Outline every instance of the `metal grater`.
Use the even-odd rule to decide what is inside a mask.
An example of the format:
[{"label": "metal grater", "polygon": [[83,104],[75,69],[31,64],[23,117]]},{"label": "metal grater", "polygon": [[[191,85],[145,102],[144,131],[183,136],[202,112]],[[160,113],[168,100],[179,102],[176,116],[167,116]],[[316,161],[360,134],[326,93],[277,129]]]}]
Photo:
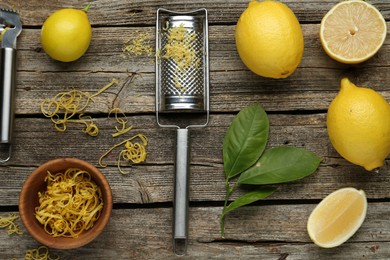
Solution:
[{"label": "metal grater", "polygon": [[[173,250],[178,255],[182,255],[186,254],[188,234],[189,172],[190,153],[189,142],[189,128],[200,127],[204,127],[208,124],[209,118],[209,71],[208,38],[208,22],[206,9],[201,9],[189,12],[175,12],[160,8],[157,11],[156,34],[156,50],[158,54],[156,57],[156,119],[159,126],[177,128],[176,147],[175,172],[175,179],[173,229]],[[190,124],[183,128],[175,124],[163,124],[160,120],[160,112],[178,115],[183,115],[189,117],[188,113],[192,112],[205,114],[205,116],[203,124]],[[181,37],[180,46],[185,46],[185,53],[184,57],[193,57],[185,62],[181,59],[177,59],[169,55],[168,46],[172,45],[172,41],[173,29],[179,29],[185,34]]]}]

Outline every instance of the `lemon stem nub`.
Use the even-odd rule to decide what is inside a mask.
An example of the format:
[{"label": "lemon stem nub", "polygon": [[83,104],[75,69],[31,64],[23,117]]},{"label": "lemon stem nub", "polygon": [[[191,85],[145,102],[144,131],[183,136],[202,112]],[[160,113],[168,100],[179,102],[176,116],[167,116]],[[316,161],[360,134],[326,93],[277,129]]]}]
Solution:
[{"label": "lemon stem nub", "polygon": [[89,10],[91,6],[91,3],[88,3],[87,6],[85,6],[82,10],[87,13]]},{"label": "lemon stem nub", "polygon": [[344,78],[341,80],[340,87],[341,85],[341,90],[345,90],[350,88],[352,87],[356,87],[356,85],[351,82],[350,81],[348,78]]}]

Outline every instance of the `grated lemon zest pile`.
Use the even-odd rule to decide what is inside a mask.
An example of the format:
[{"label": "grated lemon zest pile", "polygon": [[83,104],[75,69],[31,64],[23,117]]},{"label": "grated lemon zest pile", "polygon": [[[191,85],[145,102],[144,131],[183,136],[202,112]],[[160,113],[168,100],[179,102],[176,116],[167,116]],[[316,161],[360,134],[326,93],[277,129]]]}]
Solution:
[{"label": "grated lemon zest pile", "polygon": [[[99,165],[104,168],[108,166],[103,163],[103,159],[115,149],[123,145],[125,147],[119,153],[119,157],[117,163],[117,167],[121,174],[128,174],[121,169],[121,161],[122,159],[126,161],[133,162],[131,163],[138,164],[144,162],[147,156],[146,147],[148,143],[148,140],[146,136],[142,134],[137,134],[132,137],[114,145],[102,155],[99,159]],[[137,142],[133,143],[132,141],[137,138],[140,139],[142,143]]]},{"label": "grated lemon zest pile", "polygon": [[[90,116],[83,117],[83,113],[86,108],[90,103],[90,102],[94,102],[93,98],[105,91],[113,85],[118,83],[118,79],[113,79],[110,83],[101,88],[98,92],[92,95],[89,93],[73,89],[67,92],[61,92],[57,94],[54,98],[50,99],[46,99],[42,101],[40,108],[43,115],[51,119],[53,123],[56,130],[61,132],[65,132],[67,128],[68,123],[78,123],[85,124],[86,128],[85,127],[84,132],[91,136],[97,136],[99,131],[97,126],[94,122]],[[75,115],[79,115],[79,119],[74,119]]]},{"label": "grated lemon zest pile", "polygon": [[[158,61],[160,58],[167,59],[172,59],[176,65],[175,70],[175,74],[181,76],[185,75],[189,69],[199,69],[199,65],[201,61],[193,47],[193,43],[196,38],[196,31],[190,31],[184,27],[184,24],[180,24],[180,26],[171,28],[168,29],[169,24],[167,21],[166,27],[163,27],[163,30],[167,32],[167,43],[163,47],[161,52],[157,52]],[[179,77],[175,75],[174,81],[175,87],[180,90],[182,94],[187,88],[182,86],[182,85],[179,81]]]},{"label": "grated lemon zest pile", "polygon": [[98,219],[103,208],[102,191],[91,178],[90,174],[86,171],[75,168],[69,168],[63,173],[59,173],[53,174],[48,172],[45,180],[47,183],[47,189],[44,193],[38,192],[39,205],[35,210],[35,218],[43,225],[46,232],[54,237],[71,237],[75,238],[85,230],[89,230]]},{"label": "grated lemon zest pile", "polygon": [[52,258],[49,254],[49,250],[48,247],[44,246],[37,247],[39,248],[27,250],[25,254],[25,260],[58,260],[61,259],[57,256],[56,258]]},{"label": "grated lemon zest pile", "polygon": [[15,222],[19,217],[18,215],[10,213],[8,217],[0,217],[0,228],[8,228],[8,230],[7,232],[9,235],[14,234],[22,234],[22,232],[19,227]]},{"label": "grated lemon zest pile", "polygon": [[126,41],[122,49],[123,52],[128,54],[132,54],[138,56],[145,54],[148,56],[152,56],[151,37],[148,33],[144,32],[140,32],[138,31],[134,33],[130,36],[134,39]]},{"label": "grated lemon zest pile", "polygon": [[168,29],[167,34],[167,43],[162,49],[164,54],[161,57],[165,59],[172,59],[177,65],[179,70],[184,70],[195,64],[199,63],[200,60],[195,51],[191,46],[196,37],[196,33],[193,31],[188,31],[182,23],[179,27],[175,27]]}]

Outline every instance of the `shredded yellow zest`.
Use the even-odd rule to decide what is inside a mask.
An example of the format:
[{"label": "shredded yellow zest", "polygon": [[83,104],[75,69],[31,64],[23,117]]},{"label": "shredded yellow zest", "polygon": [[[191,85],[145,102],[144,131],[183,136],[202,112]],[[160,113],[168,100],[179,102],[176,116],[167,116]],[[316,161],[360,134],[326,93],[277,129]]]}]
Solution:
[{"label": "shredded yellow zest", "polygon": [[[103,92],[113,85],[118,83],[118,80],[114,79],[109,83],[102,88],[96,93],[92,95],[86,92],[81,91],[73,89],[67,92],[62,92],[58,93],[55,97],[51,99],[47,99],[43,100],[40,107],[41,111],[46,117],[51,118],[52,121],[56,130],[61,132],[65,132],[67,128],[67,123],[80,123],[85,125],[85,128],[84,132],[91,136],[97,136],[99,131],[97,125],[95,124],[90,116],[83,117],[83,113],[86,108],[93,99],[95,97]],[[74,119],[75,115],[79,115],[79,119]]]},{"label": "shredded yellow zest", "polygon": [[[109,112],[109,116],[113,113],[115,114],[115,118],[117,122],[121,125],[121,129],[117,126],[115,126],[115,128],[117,132],[111,135],[114,137],[114,138],[126,133],[132,129],[132,125],[127,127],[128,120],[126,116],[123,111],[119,108],[114,108]],[[118,114],[122,115],[124,118],[124,119],[119,117]]]},{"label": "shredded yellow zest", "polygon": [[181,84],[178,76],[175,76],[174,79],[174,83],[176,88],[178,89],[183,93],[187,88],[182,86]]},{"label": "shredded yellow zest", "polygon": [[[103,159],[116,148],[124,145],[124,149],[120,150],[117,166],[121,174],[128,174],[121,169],[121,160],[129,161],[135,164],[141,163],[145,161],[147,155],[146,151],[146,147],[148,143],[146,136],[142,134],[138,134],[134,136],[121,142],[116,144],[103,154],[99,159],[99,165],[102,167],[106,167],[107,165],[103,163]],[[137,142],[133,144],[131,141],[138,137],[142,143]]]},{"label": "shredded yellow zest", "polygon": [[78,123],[85,124],[85,130],[82,131],[84,132],[91,136],[97,136],[99,132],[98,126],[95,124],[91,116],[84,116],[83,114],[79,114],[79,119],[73,120],[71,119],[67,120],[67,123]]},{"label": "shredded yellow zest", "polygon": [[182,23],[179,27],[175,27],[168,29],[167,44],[162,48],[163,53],[162,58],[167,59],[172,59],[177,65],[179,70],[184,70],[195,64],[199,64],[200,60],[194,48],[191,48],[192,44],[196,37],[196,33],[194,31],[190,31],[185,28]]},{"label": "shredded yellow zest", "polygon": [[137,56],[139,56],[145,54],[151,57],[152,53],[151,41],[151,37],[148,33],[144,32],[140,32],[138,31],[134,33],[130,36],[135,37],[135,38],[126,42],[123,47],[122,50],[124,53],[133,54]]},{"label": "shredded yellow zest", "polygon": [[52,258],[49,254],[49,249],[45,246],[41,246],[35,249],[27,250],[25,254],[25,260],[57,260],[59,259],[58,255],[56,258]]},{"label": "shredded yellow zest", "polygon": [[1,30],[0,39],[0,43],[2,40],[3,36],[8,29],[10,29],[9,25],[8,27],[7,25],[3,30],[2,32]]},{"label": "shredded yellow zest", "polygon": [[75,168],[69,168],[63,173],[51,174],[49,171],[45,180],[47,183],[47,191],[38,193],[40,205],[35,209],[36,215],[36,219],[43,225],[46,232],[54,237],[78,237],[82,232],[91,228],[100,216],[103,206],[102,194],[101,190],[91,178],[90,174],[86,171]]},{"label": "shredded yellow zest", "polygon": [[165,31],[167,31],[169,27],[169,22],[167,21],[166,20],[165,25],[162,26],[162,29]]},{"label": "shredded yellow zest", "polygon": [[14,234],[22,234],[22,232],[19,228],[19,227],[15,222],[19,217],[18,215],[10,213],[8,217],[0,217],[0,228],[8,228],[8,230],[7,232],[9,235]]}]

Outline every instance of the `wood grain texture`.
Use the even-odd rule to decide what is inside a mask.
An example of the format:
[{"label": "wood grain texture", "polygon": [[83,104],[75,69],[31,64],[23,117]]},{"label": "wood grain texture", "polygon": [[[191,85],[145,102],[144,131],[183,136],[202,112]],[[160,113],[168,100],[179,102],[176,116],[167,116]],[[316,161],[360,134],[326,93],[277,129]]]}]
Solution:
[{"label": "wood grain texture", "polygon": [[[355,186],[365,190],[369,198],[388,200],[390,162],[386,161],[379,174],[369,173],[362,168],[351,164],[342,159],[332,147],[327,137],[324,114],[294,115],[271,114],[269,118],[271,126],[268,147],[287,145],[305,148],[324,158],[320,168],[314,175],[299,181],[281,185],[279,191],[269,199],[321,199],[334,189],[346,186]],[[24,180],[34,168],[48,160],[63,157],[75,157],[88,161],[97,166],[100,156],[118,141],[110,136],[114,131],[114,118],[99,118],[95,121],[100,128],[99,137],[91,137],[82,132],[83,127],[79,125],[69,125],[69,129],[64,133],[57,132],[49,119],[37,118],[21,118],[16,120],[14,153],[12,163],[7,167],[2,167],[2,175],[0,175],[0,199],[4,205],[13,205],[17,203],[18,193]],[[128,120],[134,124],[134,129],[119,140],[128,138],[142,131],[149,138],[148,155],[145,163],[131,168],[125,165],[123,169],[130,174],[122,176],[115,165],[120,148],[115,150],[102,161],[110,167],[100,169],[110,181],[113,191],[115,203],[151,203],[172,201],[173,195],[172,191],[174,171],[175,129],[164,129],[157,127],[154,116],[131,116]],[[191,201],[223,201],[225,193],[222,154],[223,138],[234,115],[212,115],[209,127],[202,129],[194,129],[190,131],[191,143]],[[245,191],[244,187],[235,196]]]},{"label": "wood grain texture", "polygon": [[[189,232],[190,238],[187,259],[243,259],[274,259],[285,257],[292,259],[379,259],[390,254],[389,247],[390,232],[382,228],[389,225],[389,203],[381,203],[369,204],[366,220],[362,226],[348,242],[337,248],[325,250],[318,247],[311,243],[306,231],[306,221],[315,204],[291,205],[261,205],[242,208],[227,216],[225,239],[220,238],[219,219],[222,208],[218,207],[191,207],[190,212],[190,219]],[[116,257],[123,259],[173,259],[171,238],[172,230],[171,208],[130,208],[128,209],[115,209],[106,228],[98,238],[89,244],[79,249],[61,251],[52,249],[49,251],[54,255],[58,255],[63,259],[104,259]],[[9,236],[4,232],[0,232],[0,247],[6,260],[14,257],[21,258],[25,250],[40,246],[23,229],[24,234],[19,236],[15,235]]]},{"label": "wood grain texture", "polygon": [[[210,28],[210,83],[211,101],[210,105],[212,112],[226,112],[237,111],[253,101],[261,102],[267,111],[326,110],[338,91],[341,78],[348,77],[357,85],[372,88],[382,94],[386,99],[390,99],[390,94],[385,82],[389,82],[390,39],[387,39],[381,50],[371,59],[365,63],[353,66],[338,63],[327,56],[322,49],[318,35],[319,26],[310,24],[302,25],[305,37],[305,52],[301,63],[293,75],[286,79],[277,80],[260,77],[249,71],[240,60],[235,48],[234,35],[234,26],[218,26]],[[126,113],[142,113],[154,111],[155,93],[155,63],[153,57],[143,55],[135,57],[125,55],[122,51],[125,42],[137,36],[137,32],[142,31],[149,33],[154,41],[154,27],[130,28],[108,28],[94,28],[93,40],[87,53],[75,63],[60,63],[50,59],[40,47],[39,30],[25,29],[20,38],[20,47],[18,53],[18,69],[16,103],[16,114],[26,114],[37,113],[40,102],[45,98],[50,98],[59,92],[73,87],[88,92],[94,93],[114,78],[119,79],[119,85],[95,99],[101,106],[90,107],[91,112],[106,112],[119,89],[124,86],[118,97],[117,103]],[[127,80],[134,74],[131,83]]]},{"label": "wood grain texture", "polygon": [[[76,62],[62,63],[49,59],[40,46],[40,28],[49,14],[64,7],[82,8],[84,4],[74,0],[46,0],[36,1],[6,0],[0,5],[19,8],[24,29],[18,40],[15,136],[12,161],[0,167],[0,218],[17,209],[20,189],[28,175],[41,164],[51,159],[63,157],[74,157],[85,160],[97,166],[99,157],[114,144],[138,133],[144,133],[149,139],[147,160],[142,165],[122,166],[129,174],[121,175],[116,167],[117,149],[103,160],[109,166],[100,169],[106,175],[113,192],[114,208],[110,222],[103,234],[87,246],[74,250],[49,250],[63,259],[175,259],[172,249],[172,208],[174,177],[175,130],[157,127],[155,113],[155,62],[152,56],[127,56],[122,51],[125,42],[136,37],[140,31],[150,34],[150,44],[154,47],[156,10],[160,7],[181,11],[205,7],[209,10],[210,76],[210,122],[206,128],[190,130],[191,146],[190,185],[190,235],[187,259],[390,259],[389,205],[390,201],[390,157],[378,173],[371,173],[342,159],[330,144],[326,128],[326,112],[330,103],[337,94],[341,77],[348,77],[357,85],[373,88],[390,101],[390,40],[388,36],[380,51],[367,62],[357,65],[345,65],[332,60],[323,51],[318,34],[321,18],[339,0],[283,0],[295,13],[301,23],[305,41],[305,49],[302,61],[295,73],[286,79],[275,80],[256,76],[245,67],[238,56],[235,45],[235,25],[241,13],[247,6],[249,0],[183,1],[127,1],[93,0],[88,14],[93,28],[93,38],[87,53]],[[222,149],[223,138],[234,117],[241,109],[255,102],[260,102],[267,112],[270,120],[270,136],[268,147],[285,145],[303,147],[321,156],[323,160],[317,172],[301,180],[280,185],[275,193],[266,199],[230,213],[226,221],[226,239],[220,238],[219,221],[225,195]],[[324,250],[311,243],[306,231],[306,221],[311,211],[319,201],[334,190],[347,186],[363,189],[369,200],[367,217],[361,228],[348,242],[337,248]],[[114,78],[120,82],[95,98],[85,112],[93,117],[100,130],[98,137],[92,138],[82,132],[84,126],[72,124],[65,133],[57,133],[50,121],[41,114],[40,103],[60,92],[74,88],[90,93],[95,93]],[[40,246],[28,234],[8,236],[5,230],[0,230],[0,259],[22,259],[25,250]],[[111,107],[120,107],[126,114],[133,129],[128,135],[113,139],[115,121],[107,116]],[[390,5],[387,0],[371,0],[387,20],[388,35],[390,31]],[[250,187],[240,185],[231,198],[244,194]],[[194,121],[186,116],[177,115],[176,122],[183,124]]]},{"label": "wood grain texture", "polygon": [[[125,26],[154,25],[155,21],[155,14],[157,9],[161,7],[171,10],[180,11],[188,11],[200,8],[207,8],[209,13],[209,20],[211,24],[235,24],[241,14],[247,7],[249,1],[245,0],[224,1],[220,0],[211,1],[203,0],[196,1],[186,0],[178,2],[173,0],[169,1],[162,1],[154,0],[145,2],[141,0],[128,1],[92,0],[90,2],[92,6],[89,12],[90,19],[93,26],[114,26],[118,25]],[[81,9],[86,5],[76,0],[61,0],[53,1],[49,0],[35,1],[11,0],[4,0],[4,5],[20,9],[23,16],[23,23],[30,26],[41,26],[47,16],[56,10],[66,7],[71,8]],[[282,1],[292,9],[301,23],[319,23],[328,10],[339,1],[336,0],[323,1],[309,0],[304,1],[298,0],[286,0]],[[390,9],[386,1],[380,0],[371,0],[370,2],[378,8],[386,19],[390,19]]]}]

